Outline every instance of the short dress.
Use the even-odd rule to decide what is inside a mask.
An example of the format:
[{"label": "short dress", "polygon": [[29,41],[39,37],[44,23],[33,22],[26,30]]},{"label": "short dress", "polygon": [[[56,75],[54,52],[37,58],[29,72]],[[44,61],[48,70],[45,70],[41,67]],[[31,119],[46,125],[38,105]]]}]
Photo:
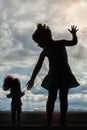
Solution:
[{"label": "short dress", "polygon": [[58,41],[57,44],[55,43],[48,47],[44,50],[46,53],[47,58],[48,56],[49,64],[49,70],[47,74],[42,81],[41,86],[46,89],[50,89],[48,88],[51,87],[57,89],[66,88],[68,89],[76,87],[80,85],[76,78],[72,72],[70,67],[68,63],[68,61],[66,49],[64,45],[62,45],[62,41],[61,43],[60,41],[58,45]]}]

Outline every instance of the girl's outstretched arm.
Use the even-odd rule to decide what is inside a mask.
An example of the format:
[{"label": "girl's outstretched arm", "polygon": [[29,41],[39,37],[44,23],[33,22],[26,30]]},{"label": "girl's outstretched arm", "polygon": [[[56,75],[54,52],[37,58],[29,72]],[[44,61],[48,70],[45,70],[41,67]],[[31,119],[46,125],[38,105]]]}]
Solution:
[{"label": "girl's outstretched arm", "polygon": [[36,65],[33,71],[32,75],[30,79],[27,83],[26,86],[27,84],[27,88],[28,90],[32,88],[34,84],[34,81],[36,77],[42,66],[45,56],[42,50],[42,53],[40,55]]}]

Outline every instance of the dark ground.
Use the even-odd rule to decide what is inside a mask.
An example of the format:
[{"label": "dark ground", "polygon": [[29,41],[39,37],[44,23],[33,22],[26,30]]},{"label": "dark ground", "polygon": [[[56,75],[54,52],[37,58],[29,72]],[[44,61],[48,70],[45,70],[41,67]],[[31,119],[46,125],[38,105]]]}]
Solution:
[{"label": "dark ground", "polygon": [[[22,129],[30,129],[30,128],[34,129],[34,128],[38,129],[45,128],[45,129],[47,128],[46,123],[46,113],[44,112],[22,112],[22,118],[20,124],[17,124],[13,125],[11,121],[11,113],[9,112],[0,112],[0,129],[19,129],[17,128]],[[68,129],[72,128],[75,129],[73,128],[87,129],[87,112],[68,112],[67,114],[66,123],[66,127],[62,127],[62,129],[65,128],[63,129],[68,128],[66,129],[70,128]],[[51,128],[56,129],[61,129],[60,125],[60,121],[59,120],[60,114],[55,112],[53,116],[53,119]]]}]

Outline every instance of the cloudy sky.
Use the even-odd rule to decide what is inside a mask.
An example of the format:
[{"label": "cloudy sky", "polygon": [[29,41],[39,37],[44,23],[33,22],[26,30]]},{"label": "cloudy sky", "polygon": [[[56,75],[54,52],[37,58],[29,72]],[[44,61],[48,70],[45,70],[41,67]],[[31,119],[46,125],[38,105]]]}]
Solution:
[{"label": "cloudy sky", "polygon": [[[84,100],[82,103],[86,101],[87,95],[86,97],[87,81],[87,15],[87,0],[34,0],[0,0],[0,82],[2,87],[3,80],[6,74],[11,74],[19,78],[20,78],[22,88],[24,88],[31,74],[37,60],[40,52],[41,52],[41,48],[40,48],[36,45],[32,39],[32,34],[36,28],[37,23],[41,23],[46,24],[52,29],[54,39],[60,39],[64,38],[67,39],[71,39],[71,35],[68,31],[68,27],[69,29],[71,25],[75,25],[80,29],[77,33],[78,39],[78,45],[73,47],[67,48],[68,57],[69,59],[69,63],[71,67],[73,72],[77,78],[81,85],[80,85],[78,89],[74,90],[72,89],[70,92],[69,99],[71,102],[82,101],[82,99],[84,95]],[[48,69],[48,64],[47,58],[44,62],[43,67],[37,77],[34,87],[31,92],[32,97],[36,96],[35,97],[35,101],[42,101],[45,94],[45,90],[43,90],[40,86],[41,80],[46,73]]]}]

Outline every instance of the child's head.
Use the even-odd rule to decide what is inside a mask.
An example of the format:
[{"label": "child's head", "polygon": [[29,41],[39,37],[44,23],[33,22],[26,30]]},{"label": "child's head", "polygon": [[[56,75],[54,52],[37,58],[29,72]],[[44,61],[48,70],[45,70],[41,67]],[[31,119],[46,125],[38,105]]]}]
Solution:
[{"label": "child's head", "polygon": [[4,79],[3,86],[3,90],[7,91],[8,90],[12,88],[16,89],[20,89],[20,80],[17,78],[15,78],[11,75],[7,75]]},{"label": "child's head", "polygon": [[4,78],[3,86],[3,90],[7,91],[8,90],[12,87],[13,81],[13,76],[9,75],[5,75],[7,76]]},{"label": "child's head", "polygon": [[45,25],[39,24],[37,24],[37,28],[35,32],[33,33],[32,38],[35,42],[37,42],[39,46],[43,48],[49,44],[50,44],[51,39],[52,41],[52,36],[50,28],[44,24]]},{"label": "child's head", "polygon": [[14,86],[16,90],[17,89],[19,88],[20,90],[20,80],[18,78],[14,78],[13,81],[13,88]]}]

